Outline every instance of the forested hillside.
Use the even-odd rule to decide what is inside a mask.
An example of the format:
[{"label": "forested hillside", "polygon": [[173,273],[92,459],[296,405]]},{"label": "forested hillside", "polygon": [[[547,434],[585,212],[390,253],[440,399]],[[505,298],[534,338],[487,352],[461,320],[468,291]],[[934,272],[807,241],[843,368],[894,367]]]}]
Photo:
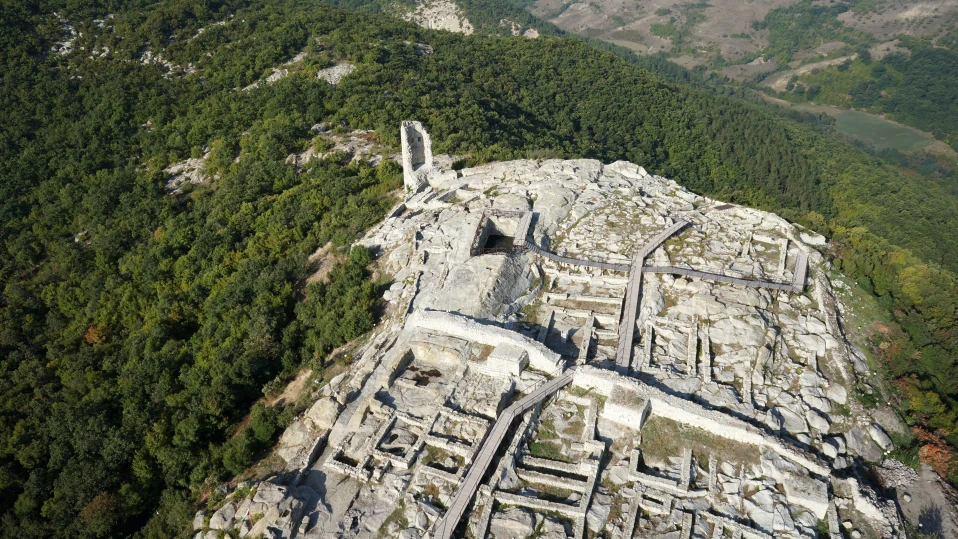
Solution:
[{"label": "forested hillside", "polygon": [[[432,32],[396,20],[300,2],[184,0],[154,5],[59,4],[56,16],[47,3],[2,4],[0,42],[5,66],[0,93],[0,242],[2,246],[0,313],[0,508],[4,537],[100,537],[138,532],[152,537],[177,534],[191,517],[190,499],[204,488],[245,467],[256,452],[270,443],[283,419],[281,411],[254,404],[266,384],[308,364],[318,369],[326,352],[371,327],[377,291],[366,272],[370,254],[356,250],[322,283],[305,287],[309,255],[327,241],[344,248],[385,213],[400,182],[398,167],[388,162],[374,168],[334,156],[298,167],[288,156],[324,144],[310,128],[321,122],[338,130],[374,129],[381,143],[396,146],[400,120],[414,118],[428,126],[439,151],[467,153],[474,159],[549,156],[631,160],[708,195],[768,208],[834,237],[842,268],[876,294],[900,324],[876,336],[915,420],[940,437],[956,431],[958,329],[954,272],[958,267],[958,202],[931,178],[905,172],[754,105],[672,85],[580,40],[470,37]],[[207,182],[176,195],[166,190],[166,165],[206,154]],[[316,77],[318,70],[347,60],[358,67],[335,87]],[[302,52],[286,76],[269,83],[264,78]],[[78,31],[69,53],[50,52],[71,34],[64,21]]]}]

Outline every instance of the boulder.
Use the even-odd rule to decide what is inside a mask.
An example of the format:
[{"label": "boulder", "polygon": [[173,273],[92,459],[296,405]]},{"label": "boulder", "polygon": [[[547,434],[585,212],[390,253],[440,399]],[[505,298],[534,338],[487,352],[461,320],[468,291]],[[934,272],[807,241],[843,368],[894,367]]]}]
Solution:
[{"label": "boulder", "polygon": [[825,393],[830,400],[840,405],[844,405],[847,401],[847,390],[842,386],[836,383],[832,383],[826,388]]},{"label": "boulder", "polygon": [[597,494],[593,499],[586,516],[587,524],[590,530],[597,533],[603,529],[611,511],[612,501],[610,496],[601,494]]},{"label": "boulder", "polygon": [[878,446],[885,451],[889,451],[895,447],[891,439],[880,425],[873,423],[869,428],[869,434]]},{"label": "boulder", "polygon": [[808,432],[808,428],[804,419],[797,412],[785,407],[779,406],[771,409],[772,413],[780,418],[782,427],[783,429],[792,434],[804,433]]},{"label": "boulder", "polygon": [[609,469],[608,478],[611,483],[616,486],[624,485],[630,481],[630,474],[627,462],[623,459],[615,466]]},{"label": "boulder", "polygon": [[821,448],[823,454],[829,458],[835,459],[838,455],[837,447],[827,442],[823,442]]},{"label": "boulder", "polygon": [[818,247],[825,246],[827,242],[826,238],[824,236],[810,232],[809,233],[801,232],[800,237],[803,242],[811,246]]},{"label": "boulder", "polygon": [[806,412],[806,420],[811,427],[822,433],[827,433],[830,426],[828,419],[823,415],[811,409]]},{"label": "boulder", "polygon": [[852,429],[847,433],[846,438],[847,445],[849,452],[856,454],[868,461],[874,462],[882,458],[884,452],[859,428],[857,427]]},{"label": "boulder", "polygon": [[205,518],[207,514],[206,510],[200,509],[195,515],[193,521],[193,530],[199,530],[205,527]]},{"label": "boulder", "polygon": [[311,433],[302,420],[296,420],[285,429],[277,445],[276,452],[278,456],[288,463],[293,461],[307,443],[310,441]]},{"label": "boulder", "polygon": [[534,533],[537,526],[537,520],[536,515],[525,510],[515,507],[511,507],[495,514],[490,523],[489,532],[498,539],[524,539]]},{"label": "boulder", "polygon": [[233,519],[241,519],[250,513],[250,509],[252,505],[252,500],[249,498],[244,498],[238,502],[236,511]]},{"label": "boulder", "polygon": [[504,471],[499,483],[499,488],[507,490],[515,489],[521,484],[513,466],[508,466]]},{"label": "boulder", "polygon": [[844,436],[840,434],[828,437],[823,442],[833,445],[837,450],[838,454],[844,454],[847,450]]},{"label": "boulder", "polygon": [[322,431],[330,429],[335,422],[341,410],[340,404],[335,400],[329,397],[319,399],[305,414],[305,421],[315,430]]},{"label": "boulder", "polygon": [[747,514],[754,522],[756,526],[768,532],[772,531],[774,527],[774,501],[771,493],[767,490],[763,489],[752,496],[744,500],[744,507]]},{"label": "boulder", "polygon": [[773,529],[778,532],[787,532],[794,531],[795,526],[789,510],[789,505],[780,503],[775,506]]},{"label": "boulder", "polygon": [[270,505],[274,505],[280,502],[286,495],[286,488],[269,482],[263,482],[258,487],[253,499],[253,503],[260,503]]},{"label": "boulder", "polygon": [[236,512],[236,507],[232,502],[228,502],[211,516],[209,527],[214,530],[227,530],[232,528],[232,522]]},{"label": "boulder", "polygon": [[565,539],[572,534],[572,530],[567,528],[567,526],[562,522],[552,517],[546,517],[538,530],[537,537],[541,539]]}]

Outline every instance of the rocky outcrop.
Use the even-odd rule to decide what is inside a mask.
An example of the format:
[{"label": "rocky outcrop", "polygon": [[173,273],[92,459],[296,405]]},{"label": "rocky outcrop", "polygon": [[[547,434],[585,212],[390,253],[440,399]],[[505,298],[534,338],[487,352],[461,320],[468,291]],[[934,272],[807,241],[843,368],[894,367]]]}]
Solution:
[{"label": "rocky outcrop", "polygon": [[458,5],[451,0],[420,0],[415,11],[407,14],[403,17],[427,29],[442,30],[470,35],[474,30],[473,25],[465,17]]},{"label": "rocky outcrop", "polygon": [[[452,171],[427,163],[422,125],[404,124],[407,198],[360,242],[379,253],[379,270],[394,277],[385,298],[384,322],[361,348],[349,371],[285,431],[277,451],[288,463],[287,474],[258,485],[256,494],[216,508],[209,524],[277,537],[368,536],[445,538],[461,524],[481,537],[584,537],[587,533],[621,537],[815,537],[824,521],[831,537],[840,537],[842,521],[880,537],[902,537],[903,528],[895,506],[862,481],[861,460],[879,461],[894,445],[884,426],[851,396],[860,386],[855,349],[845,339],[821,238],[769,213],[706,199],[628,162],[605,165],[595,160],[523,160]],[[646,272],[632,260],[641,247],[679,222],[689,223],[647,250],[645,264],[657,268],[690,268],[696,272]],[[775,289],[748,286],[755,281],[799,284]],[[620,339],[632,359],[615,368]],[[630,286],[639,293],[630,310],[624,300]],[[634,339],[618,338],[633,321]],[[576,368],[556,375],[573,360]],[[497,248],[484,248],[494,235]]]}]

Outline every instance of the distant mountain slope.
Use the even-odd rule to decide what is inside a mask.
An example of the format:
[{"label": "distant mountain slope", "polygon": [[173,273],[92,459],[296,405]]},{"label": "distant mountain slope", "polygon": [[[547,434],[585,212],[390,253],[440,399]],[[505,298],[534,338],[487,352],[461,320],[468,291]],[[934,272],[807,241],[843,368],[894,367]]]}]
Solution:
[{"label": "distant mountain slope", "polygon": [[[956,329],[954,271],[958,266],[958,204],[932,177],[905,173],[752,104],[671,85],[620,59],[574,39],[468,36],[430,31],[392,18],[347,12],[318,3],[237,1],[212,4],[179,2],[113,12],[97,5],[53,14],[45,4],[4,4],[0,38],[5,75],[0,81],[0,281],[0,534],[11,537],[94,537],[132,534],[160,508],[145,534],[179,534],[190,515],[190,499],[250,462],[290,414],[254,404],[266,385],[308,364],[320,370],[328,351],[370,327],[377,290],[364,273],[369,255],[357,251],[325,283],[303,288],[311,253],[324,244],[345,247],[387,211],[398,180],[396,166],[352,163],[341,154],[312,160],[356,128],[376,131],[357,135],[394,150],[401,119],[423,120],[441,151],[472,155],[473,160],[546,156],[631,160],[705,194],[767,208],[832,235],[839,250],[837,264],[875,292],[900,323],[875,336],[894,375],[900,376],[916,420],[947,433],[954,429]],[[167,191],[171,165],[200,159],[205,179],[176,196]]]},{"label": "distant mountain slope", "polygon": [[[689,69],[700,68],[746,83],[790,101],[825,103],[889,114],[898,121],[934,134],[937,138],[958,149],[958,116],[949,105],[955,101],[949,81],[958,77],[954,49],[958,39],[958,4],[948,1],[930,2],[877,0],[851,0],[825,3],[808,0],[775,0],[761,3],[720,0],[697,2],[660,1],[652,5],[631,4],[617,1],[565,2],[558,0],[532,0],[528,11],[572,34],[624,47],[640,55],[663,55]],[[889,69],[871,75],[871,63],[897,51],[881,64]]]}]

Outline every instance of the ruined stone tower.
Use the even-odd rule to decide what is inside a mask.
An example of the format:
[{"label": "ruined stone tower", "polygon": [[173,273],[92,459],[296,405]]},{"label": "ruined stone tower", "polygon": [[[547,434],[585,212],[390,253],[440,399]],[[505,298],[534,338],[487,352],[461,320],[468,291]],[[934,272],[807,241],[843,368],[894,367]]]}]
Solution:
[{"label": "ruined stone tower", "polygon": [[409,192],[416,193],[425,183],[425,173],[433,168],[433,158],[430,137],[419,121],[403,121],[400,128],[401,136],[402,162],[405,188]]}]

